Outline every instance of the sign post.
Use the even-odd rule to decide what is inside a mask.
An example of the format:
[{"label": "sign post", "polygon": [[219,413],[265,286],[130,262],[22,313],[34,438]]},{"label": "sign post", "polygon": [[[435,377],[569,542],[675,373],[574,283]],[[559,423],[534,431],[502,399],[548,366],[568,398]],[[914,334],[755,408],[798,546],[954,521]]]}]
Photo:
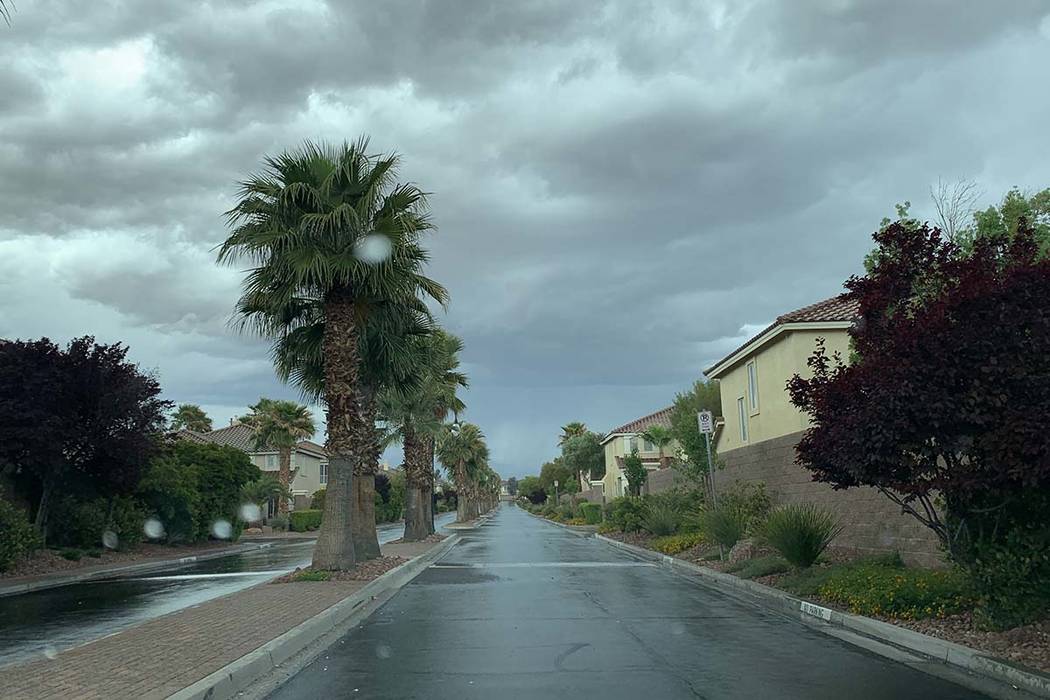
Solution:
[{"label": "sign post", "polygon": [[704,436],[707,455],[707,473],[708,487],[712,506],[717,506],[717,499],[713,475],[713,464],[711,448],[711,438],[714,431],[714,423],[713,414],[709,411],[705,410],[697,413],[697,417],[699,430]]},{"label": "sign post", "polygon": [[560,505],[558,497],[558,488],[559,484],[558,480],[554,480],[553,484],[555,489],[555,506],[556,506]]}]

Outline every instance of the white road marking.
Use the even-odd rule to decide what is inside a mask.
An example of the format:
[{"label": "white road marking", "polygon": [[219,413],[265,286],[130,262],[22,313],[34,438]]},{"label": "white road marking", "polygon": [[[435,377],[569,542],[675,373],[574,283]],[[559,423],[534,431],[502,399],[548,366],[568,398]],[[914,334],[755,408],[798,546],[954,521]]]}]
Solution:
[{"label": "white road marking", "polygon": [[539,562],[493,563],[484,564],[478,563],[452,564],[433,564],[428,568],[457,569],[519,568],[651,568],[657,566],[653,563],[639,562],[599,562],[579,561],[577,562]]}]

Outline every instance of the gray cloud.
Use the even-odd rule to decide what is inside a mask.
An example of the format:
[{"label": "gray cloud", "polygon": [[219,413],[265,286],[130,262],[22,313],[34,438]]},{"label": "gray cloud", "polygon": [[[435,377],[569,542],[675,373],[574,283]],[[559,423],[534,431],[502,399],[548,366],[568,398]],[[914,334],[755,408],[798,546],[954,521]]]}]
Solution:
[{"label": "gray cloud", "polygon": [[835,293],[869,248],[871,231],[896,202],[911,198],[919,215],[930,215],[924,193],[937,177],[977,179],[991,202],[1010,186],[1050,185],[1050,166],[1036,156],[1050,112],[1050,97],[1037,90],[1050,57],[1050,16],[1043,2],[976,3],[753,0],[747,3],[643,2],[312,2],[142,3],[21,2],[10,28],[0,26],[0,295],[0,335],[66,338],[85,333],[128,342],[136,361],[156,369],[172,399],[204,403],[221,423],[263,394],[295,396],[273,378],[264,341],[235,334],[228,325],[240,274],[212,263],[238,180],[258,167],[262,156],[310,138],[351,139],[366,131],[378,150],[398,149],[404,157],[402,174],[434,193],[433,275],[452,289],[453,303],[445,323],[466,340],[464,359],[473,378],[467,414],[490,434],[496,467],[507,474],[526,474],[554,454],[557,425],[578,418],[601,430],[667,405],[702,369],[778,314]]}]

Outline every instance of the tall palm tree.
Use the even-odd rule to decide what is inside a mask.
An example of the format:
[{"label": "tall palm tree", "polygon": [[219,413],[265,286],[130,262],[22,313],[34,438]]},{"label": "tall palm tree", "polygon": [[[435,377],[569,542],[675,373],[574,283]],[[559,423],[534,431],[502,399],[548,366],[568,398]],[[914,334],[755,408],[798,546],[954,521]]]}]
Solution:
[{"label": "tall palm tree", "polygon": [[642,438],[657,446],[660,457],[661,469],[666,468],[667,466],[664,450],[674,439],[673,435],[670,429],[664,426],[658,424],[654,424],[641,433]]},{"label": "tall palm tree", "polygon": [[[433,228],[426,214],[426,195],[414,185],[396,184],[397,155],[370,156],[366,138],[340,147],[307,143],[298,149],[265,159],[264,171],[242,183],[238,204],[227,214],[233,231],[219,249],[219,262],[249,261],[255,266],[249,269],[237,307],[244,327],[271,338],[279,375],[310,393],[318,392],[326,405],[329,476],[324,519],[314,551],[313,566],[324,569],[347,569],[355,563],[355,540],[363,544],[362,558],[379,555],[374,520],[374,472],[379,456],[374,405],[381,371],[366,362],[369,352],[384,345],[382,326],[368,345],[369,326],[388,309],[407,308],[426,315],[420,296],[428,296],[444,304],[448,295],[442,287],[420,273],[427,256],[417,244],[421,234]],[[390,250],[385,260],[367,253],[376,241]]]},{"label": "tall palm tree", "polygon": [[[240,420],[255,431],[256,450],[277,449],[279,457],[278,481],[284,489],[289,490],[291,482],[291,466],[292,452],[298,443],[313,436],[316,430],[312,414],[307,407],[292,401],[260,398],[259,402],[249,407],[251,413]],[[280,513],[284,514],[288,513],[288,498],[284,496],[278,498],[278,508]]]},{"label": "tall palm tree", "polygon": [[478,426],[467,423],[458,426],[454,424],[447,427],[437,444],[437,456],[452,476],[457,492],[457,522],[466,522],[476,517],[473,499],[473,489],[472,477],[481,464],[487,461],[488,456],[483,434]]},{"label": "tall palm tree", "polygon": [[211,420],[199,405],[193,404],[179,404],[176,410],[172,416],[170,428],[173,432],[185,429],[197,432],[209,432],[213,429]]},{"label": "tall palm tree", "polygon": [[559,437],[558,444],[559,447],[563,446],[570,438],[585,434],[587,431],[587,427],[583,422],[573,421],[561,427],[562,433]]},{"label": "tall palm tree", "polygon": [[380,394],[379,413],[386,423],[387,431],[384,442],[388,444],[400,440],[403,446],[406,481],[405,516],[405,541],[417,541],[423,539],[433,532],[432,496],[433,490],[433,476],[432,445],[445,427],[443,422],[449,410],[460,411],[465,407],[456,395],[457,388],[467,386],[466,376],[458,370],[458,353],[462,347],[460,339],[436,328],[431,334],[415,339],[414,346],[420,379],[417,386],[408,390],[401,386],[389,386]]}]

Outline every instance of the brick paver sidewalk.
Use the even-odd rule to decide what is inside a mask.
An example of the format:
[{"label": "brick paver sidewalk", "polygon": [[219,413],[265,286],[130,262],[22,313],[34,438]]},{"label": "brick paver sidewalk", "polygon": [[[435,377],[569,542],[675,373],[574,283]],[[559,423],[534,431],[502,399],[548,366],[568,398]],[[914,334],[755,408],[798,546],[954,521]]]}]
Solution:
[{"label": "brick paver sidewalk", "polygon": [[[0,697],[28,700],[51,698],[74,700],[125,698],[163,698],[195,682],[275,638],[363,587],[365,582],[347,581],[343,582],[306,582],[260,585],[175,612],[59,654],[54,660],[42,659],[0,669]],[[383,554],[414,557],[436,545],[409,543],[382,546]]]}]

